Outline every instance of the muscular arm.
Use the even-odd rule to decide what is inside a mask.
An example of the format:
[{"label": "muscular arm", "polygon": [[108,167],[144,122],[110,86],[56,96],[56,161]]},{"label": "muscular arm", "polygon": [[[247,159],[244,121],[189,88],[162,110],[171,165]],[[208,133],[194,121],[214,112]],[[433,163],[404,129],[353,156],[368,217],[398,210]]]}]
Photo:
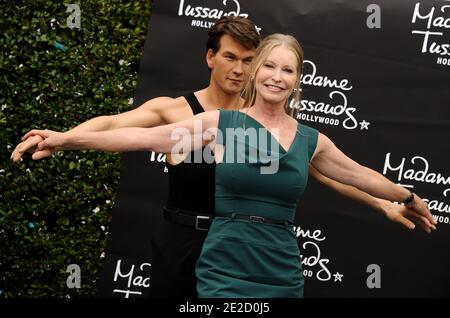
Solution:
[{"label": "muscular arm", "polygon": [[380,212],[384,212],[379,198],[376,198],[352,186],[341,183],[327,177],[320,173],[314,166],[310,165],[309,170],[309,174],[322,184],[327,186],[338,193],[342,195],[364,204],[371,207]]},{"label": "muscular arm", "polygon": [[317,146],[314,154],[311,163],[320,173],[336,181],[353,186],[361,190],[374,196],[392,201],[396,201],[400,202],[408,197],[409,191],[395,184],[380,174],[370,169],[359,164],[348,157],[333,144],[329,138],[322,134],[319,134]]},{"label": "muscular arm", "polygon": [[408,196],[409,191],[395,184],[377,172],[369,168],[360,165],[346,156],[323,134],[319,134],[318,144],[311,163],[310,171],[320,182],[326,184],[336,191],[346,196],[370,206],[386,215],[391,220],[402,223],[409,228],[414,228],[414,224],[408,219],[412,219],[418,223],[428,232],[435,228],[435,222],[425,203],[417,196],[411,205],[406,207],[404,206],[394,205],[391,201],[396,201],[401,202]]},{"label": "muscular arm", "polygon": [[103,131],[127,127],[153,127],[169,123],[166,121],[165,112],[170,106],[173,99],[169,97],[157,97],[146,102],[140,106],[132,110],[115,115],[101,116],[93,118],[71,129],[70,131],[81,132]]},{"label": "muscular arm", "polygon": [[176,149],[182,153],[191,151],[200,148],[205,144],[212,142],[215,133],[205,134],[206,131],[211,131],[217,128],[219,113],[218,111],[212,111],[206,112],[177,123],[150,128],[124,128],[95,132],[88,132],[70,131],[65,133],[61,133],[47,130],[32,130],[29,135],[33,136],[38,135],[46,139],[38,145],[39,150],[50,148],[56,148],[66,150],[76,150],[87,149],[118,152],[133,151],[152,151],[169,153]]},{"label": "muscular arm", "polygon": [[[174,112],[171,108],[176,108],[180,103],[169,97],[159,97],[150,100],[135,109],[117,115],[103,116],[99,116],[86,121],[70,130],[73,132],[88,132],[103,131],[127,127],[154,127],[160,125],[166,124],[171,122],[170,112]],[[36,150],[37,144],[43,140],[40,136],[36,135],[31,138],[30,132],[22,138],[22,142],[17,145],[11,155],[11,160],[16,162],[20,160],[25,152],[35,153],[32,157],[40,159],[51,156],[58,149],[52,148],[48,148],[41,150]]]}]

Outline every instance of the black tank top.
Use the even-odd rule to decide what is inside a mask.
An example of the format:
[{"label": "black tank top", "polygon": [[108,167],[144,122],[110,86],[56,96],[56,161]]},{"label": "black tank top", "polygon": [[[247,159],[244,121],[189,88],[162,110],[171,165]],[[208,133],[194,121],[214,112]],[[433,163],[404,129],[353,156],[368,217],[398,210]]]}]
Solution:
[{"label": "black tank top", "polygon": [[[205,163],[201,154],[196,155],[203,160],[201,163],[190,163],[182,162],[176,165],[172,165],[166,162],[169,178],[169,192],[167,202],[167,206],[204,214],[215,214],[215,163]],[[204,111],[194,93],[184,96],[195,115]],[[194,152],[191,155],[191,161],[196,158]],[[202,152],[204,148],[195,151]]]}]

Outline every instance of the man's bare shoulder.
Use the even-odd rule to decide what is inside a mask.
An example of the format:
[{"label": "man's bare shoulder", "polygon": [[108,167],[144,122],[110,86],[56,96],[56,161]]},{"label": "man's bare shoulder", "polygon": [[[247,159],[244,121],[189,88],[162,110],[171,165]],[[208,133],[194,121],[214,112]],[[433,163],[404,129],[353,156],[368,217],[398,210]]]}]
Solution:
[{"label": "man's bare shoulder", "polygon": [[192,110],[187,101],[183,96],[179,96],[181,97],[174,98],[166,104],[166,107],[162,110],[161,114],[167,123],[173,123],[181,121],[189,118],[193,116]]},{"label": "man's bare shoulder", "polygon": [[178,122],[190,118],[193,114],[190,106],[186,99],[182,96],[174,98],[165,96],[151,99],[146,102],[138,108],[140,112],[143,111],[146,113],[154,114],[158,114],[164,123],[168,124]]},{"label": "man's bare shoulder", "polygon": [[178,108],[188,107],[187,100],[183,97],[176,97],[176,98],[165,96],[161,96],[163,97],[156,97],[151,99],[147,101],[138,108],[144,109],[153,110],[157,109]]},{"label": "man's bare shoulder", "polygon": [[187,108],[185,107],[190,108],[188,103],[185,97],[184,96],[180,96],[172,99],[173,105],[174,107]]}]

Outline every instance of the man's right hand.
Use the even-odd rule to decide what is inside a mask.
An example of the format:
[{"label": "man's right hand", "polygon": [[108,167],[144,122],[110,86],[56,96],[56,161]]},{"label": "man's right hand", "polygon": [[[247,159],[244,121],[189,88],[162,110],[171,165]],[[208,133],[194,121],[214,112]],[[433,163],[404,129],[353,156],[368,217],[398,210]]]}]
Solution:
[{"label": "man's right hand", "polygon": [[10,159],[14,162],[23,161],[22,157],[24,153],[29,153],[33,154],[33,160],[41,159],[52,156],[56,152],[56,148],[48,148],[41,150],[37,149],[38,144],[45,139],[39,135],[35,135],[33,136],[25,138],[27,139],[22,139],[23,141],[17,145],[11,155]]}]

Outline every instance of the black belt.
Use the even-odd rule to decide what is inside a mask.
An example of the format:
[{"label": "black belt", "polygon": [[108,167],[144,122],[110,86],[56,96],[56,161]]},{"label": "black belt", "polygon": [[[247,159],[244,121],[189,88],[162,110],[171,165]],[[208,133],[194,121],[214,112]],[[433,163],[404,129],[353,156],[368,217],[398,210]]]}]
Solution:
[{"label": "black belt", "polygon": [[222,217],[220,216],[228,217],[232,219],[237,219],[248,220],[257,223],[263,223],[279,225],[292,225],[294,224],[290,221],[286,220],[278,220],[260,216],[252,215],[245,215],[233,213],[232,214],[226,215],[216,215]]},{"label": "black belt", "polygon": [[168,207],[164,207],[163,211],[164,217],[167,221],[186,226],[199,230],[204,231],[208,231],[211,225],[214,216],[210,215],[199,215],[192,211],[189,211],[177,208]]}]

